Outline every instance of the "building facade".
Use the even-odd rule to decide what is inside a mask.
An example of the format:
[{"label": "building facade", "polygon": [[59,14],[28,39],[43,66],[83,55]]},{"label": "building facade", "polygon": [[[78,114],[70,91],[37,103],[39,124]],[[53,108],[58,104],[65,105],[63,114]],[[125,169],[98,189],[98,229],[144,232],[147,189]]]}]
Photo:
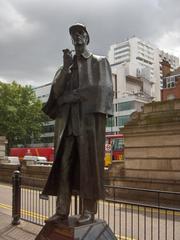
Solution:
[{"label": "building facade", "polygon": [[130,96],[125,96],[122,98],[118,99],[114,99],[114,115],[113,117],[108,119],[107,122],[106,132],[111,134],[120,133],[122,128],[124,127],[124,126],[130,119],[131,114],[136,111],[141,112],[144,105],[145,104],[151,101],[150,99],[148,100],[145,96],[141,95],[128,95]]},{"label": "building facade", "polygon": [[[121,65],[121,72],[124,68],[124,72],[121,76],[125,75],[125,77],[128,75],[135,77],[143,77],[152,83],[151,91],[151,95],[156,101],[160,101],[160,90],[163,86],[162,73],[161,61],[164,59],[171,63],[172,71],[176,69],[179,65],[179,59],[176,57],[160,50],[148,42],[146,42],[136,37],[132,38],[120,43],[111,45],[108,54],[108,58],[112,68],[112,73],[118,74],[117,72]],[[126,91],[125,85],[121,84],[121,80],[119,77],[119,80],[121,87],[117,90],[122,92]]]},{"label": "building facade", "polygon": [[170,73],[163,77],[163,89],[161,91],[161,100],[163,101],[175,99],[180,99],[180,67],[175,70],[175,71]]},{"label": "building facade", "polygon": [[130,117],[131,114],[136,111],[140,112],[141,111],[144,104],[151,102],[153,98],[151,95],[151,87],[152,83],[150,81],[143,77],[135,77],[128,75],[123,74],[124,69],[121,65],[117,69],[116,74],[112,74],[113,83],[114,97],[113,101],[114,111],[114,116],[111,118],[107,120],[107,125],[106,132],[112,134],[121,132],[121,128],[123,128],[125,124],[129,121]]},{"label": "building facade", "polygon": [[[45,122],[43,128],[44,132],[41,136],[41,138],[40,143],[39,143],[35,145],[39,147],[42,146],[46,147],[50,146],[50,147],[54,145],[53,143],[54,141],[54,127],[55,121],[53,120],[49,120],[51,121]],[[34,90],[36,95],[42,102],[43,103],[47,102],[49,95],[51,87],[51,83],[47,83],[49,84],[45,84],[38,87],[35,87]]]}]

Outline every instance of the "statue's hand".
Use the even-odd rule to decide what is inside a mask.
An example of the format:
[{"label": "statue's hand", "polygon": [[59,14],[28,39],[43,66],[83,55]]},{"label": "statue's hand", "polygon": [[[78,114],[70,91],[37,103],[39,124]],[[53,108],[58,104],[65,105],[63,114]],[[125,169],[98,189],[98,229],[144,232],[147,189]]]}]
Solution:
[{"label": "statue's hand", "polygon": [[68,70],[71,65],[72,65],[73,61],[73,59],[71,51],[68,49],[64,49],[63,52],[63,66],[65,67],[62,67],[66,70]]}]

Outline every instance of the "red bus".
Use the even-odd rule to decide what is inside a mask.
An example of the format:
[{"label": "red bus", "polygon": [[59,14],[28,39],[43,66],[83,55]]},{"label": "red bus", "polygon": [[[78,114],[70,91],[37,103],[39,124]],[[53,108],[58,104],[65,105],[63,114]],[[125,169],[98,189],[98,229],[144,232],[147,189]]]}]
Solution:
[{"label": "red bus", "polygon": [[54,159],[54,148],[52,147],[46,147],[42,148],[11,148],[10,150],[10,154],[8,155],[13,156],[18,156],[20,160],[23,160],[24,156],[28,156],[26,155],[33,156],[39,156],[46,157],[48,161],[53,161]]},{"label": "red bus", "polygon": [[105,153],[105,166],[109,166],[112,162],[112,160],[124,160],[124,138],[123,134],[117,134],[113,135],[106,135]]}]

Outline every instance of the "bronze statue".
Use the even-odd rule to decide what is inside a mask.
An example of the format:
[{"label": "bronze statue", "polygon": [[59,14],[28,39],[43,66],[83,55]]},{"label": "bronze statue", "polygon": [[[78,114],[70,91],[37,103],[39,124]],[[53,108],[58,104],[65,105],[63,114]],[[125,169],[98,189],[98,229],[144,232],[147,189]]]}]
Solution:
[{"label": "bronze statue", "polygon": [[48,220],[54,222],[67,220],[69,213],[72,192],[76,191],[83,200],[83,208],[82,213],[78,221],[80,223],[92,222],[97,209],[96,204],[97,200],[104,198],[104,184],[103,180],[104,164],[104,156],[105,134],[106,118],[112,115],[112,103],[113,95],[111,70],[108,62],[105,57],[94,55],[88,51],[87,46],[90,40],[89,35],[84,25],[80,24],[70,26],[69,30],[75,50],[75,55],[68,49],[63,50],[64,54],[63,59],[63,66],[56,72],[48,101],[42,110],[53,119],[55,119],[55,159],[47,182],[42,194],[57,196],[56,210],[56,214]]}]

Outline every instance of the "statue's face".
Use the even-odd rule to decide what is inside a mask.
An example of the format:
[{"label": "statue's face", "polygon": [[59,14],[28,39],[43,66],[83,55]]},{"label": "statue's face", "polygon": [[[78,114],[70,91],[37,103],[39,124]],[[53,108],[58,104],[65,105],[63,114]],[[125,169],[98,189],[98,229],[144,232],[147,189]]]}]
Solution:
[{"label": "statue's face", "polygon": [[88,37],[86,32],[84,30],[80,29],[79,29],[75,31],[71,34],[72,40],[72,42],[75,48],[76,53],[77,55],[83,53],[84,50],[86,46],[88,41]]}]

